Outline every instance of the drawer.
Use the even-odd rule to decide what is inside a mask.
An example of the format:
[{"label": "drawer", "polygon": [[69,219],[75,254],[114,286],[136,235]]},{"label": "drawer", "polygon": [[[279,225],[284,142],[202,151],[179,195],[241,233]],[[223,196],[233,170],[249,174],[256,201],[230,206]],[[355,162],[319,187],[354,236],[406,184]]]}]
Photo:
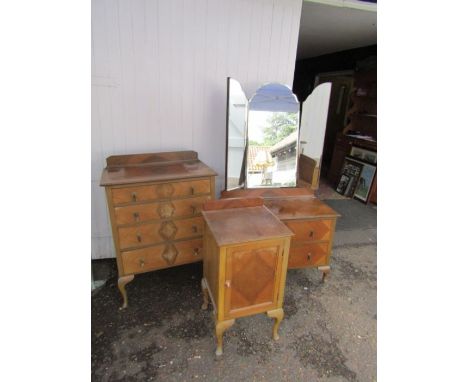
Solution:
[{"label": "drawer", "polygon": [[114,204],[120,204],[155,200],[171,198],[186,197],[193,195],[210,194],[211,190],[210,181],[209,179],[202,179],[204,180],[185,181],[181,182],[163,183],[141,186],[135,186],[120,188],[112,188],[112,199]]},{"label": "drawer", "polygon": [[172,266],[190,263],[202,260],[202,238],[193,240],[164,244],[130,251],[122,252],[121,256],[123,268],[125,274],[132,274],[145,272],[158,269],[167,268]]},{"label": "drawer", "polygon": [[329,242],[315,243],[307,242],[309,243],[296,243],[296,245],[291,247],[290,250],[288,264],[288,268],[300,268],[304,267],[317,266],[328,265],[328,252]]},{"label": "drawer", "polygon": [[316,220],[312,221],[283,221],[294,233],[296,235],[292,237],[292,241],[301,241],[306,240],[315,241],[330,240],[333,220]]},{"label": "drawer", "polygon": [[181,217],[187,217],[200,214],[202,206],[207,200],[211,199],[211,196],[201,196],[192,198],[152,203],[131,205],[123,207],[115,207],[115,220],[117,225],[129,224],[154,220]]},{"label": "drawer", "polygon": [[176,240],[203,235],[203,230],[204,226],[202,217],[197,217],[195,218],[180,220],[170,220],[153,223],[143,224],[136,226],[118,228],[120,248],[124,249],[128,248],[154,244],[169,240]]}]

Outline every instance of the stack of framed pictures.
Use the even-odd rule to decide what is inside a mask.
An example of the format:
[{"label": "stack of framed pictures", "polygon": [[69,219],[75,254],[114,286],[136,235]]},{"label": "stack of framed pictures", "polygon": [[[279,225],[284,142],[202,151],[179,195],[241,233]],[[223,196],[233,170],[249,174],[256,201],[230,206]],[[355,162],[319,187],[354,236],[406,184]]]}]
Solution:
[{"label": "stack of framed pictures", "polygon": [[372,151],[356,147],[352,147],[350,155],[345,158],[339,182],[336,191],[341,194],[348,197],[353,197],[362,201],[367,202],[372,185],[376,172],[377,153]]}]

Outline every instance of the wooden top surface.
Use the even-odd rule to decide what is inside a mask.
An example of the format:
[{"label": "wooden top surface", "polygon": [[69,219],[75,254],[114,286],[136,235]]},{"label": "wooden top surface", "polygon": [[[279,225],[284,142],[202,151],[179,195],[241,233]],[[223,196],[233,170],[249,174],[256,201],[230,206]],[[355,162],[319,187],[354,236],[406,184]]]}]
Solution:
[{"label": "wooden top surface", "polygon": [[305,188],[299,187],[286,187],[284,188],[261,188],[243,189],[239,189],[227,191],[222,191],[221,198],[253,197],[272,198],[282,197],[299,196],[314,196],[313,190]]},{"label": "wooden top surface", "polygon": [[298,196],[296,197],[275,198],[265,199],[264,202],[265,206],[281,220],[303,219],[320,218],[338,218],[340,215],[322,201],[314,197],[306,196]]},{"label": "wooden top surface", "polygon": [[169,180],[210,176],[216,176],[217,173],[198,159],[197,153],[193,151],[183,151],[179,152],[175,152],[148,154],[143,154],[112,156],[107,159],[107,166],[103,171],[100,186],[106,186],[128,184]]},{"label": "wooden top surface", "polygon": [[267,239],[292,236],[293,234],[275,215],[263,206],[252,207],[225,209],[218,210],[202,211],[203,216],[213,235],[218,245],[223,246],[231,244],[236,244]]},{"label": "wooden top surface", "polygon": [[315,197],[313,190],[306,188],[297,187],[295,188],[275,188],[253,189],[241,189],[229,191],[223,191],[220,197],[225,198],[241,197],[245,198],[252,197],[262,197],[264,200],[264,205],[269,208],[280,220],[321,218],[335,218],[341,216],[325,203]]}]

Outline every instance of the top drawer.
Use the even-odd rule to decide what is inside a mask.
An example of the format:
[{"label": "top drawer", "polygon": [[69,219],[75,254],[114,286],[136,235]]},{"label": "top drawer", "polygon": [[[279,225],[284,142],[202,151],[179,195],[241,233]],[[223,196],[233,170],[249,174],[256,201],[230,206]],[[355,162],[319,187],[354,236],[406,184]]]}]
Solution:
[{"label": "top drawer", "polygon": [[204,180],[185,181],[179,182],[163,183],[141,186],[135,186],[120,188],[112,188],[112,199],[114,204],[121,204],[162,199],[171,198],[184,197],[193,195],[208,194],[210,193],[210,179],[202,179]]},{"label": "top drawer", "polygon": [[282,221],[296,234],[292,238],[292,242],[299,240],[322,241],[326,241],[330,239],[332,232],[333,220],[325,220],[302,221],[296,221],[292,220],[288,221]]}]

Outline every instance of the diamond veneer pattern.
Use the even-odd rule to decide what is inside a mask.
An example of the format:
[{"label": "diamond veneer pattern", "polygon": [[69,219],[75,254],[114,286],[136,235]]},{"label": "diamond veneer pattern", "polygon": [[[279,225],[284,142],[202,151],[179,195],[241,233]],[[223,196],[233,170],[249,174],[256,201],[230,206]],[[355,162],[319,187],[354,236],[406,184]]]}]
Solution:
[{"label": "diamond veneer pattern", "polygon": [[[261,249],[263,250],[254,251],[236,259],[237,264],[234,266],[232,278],[232,286],[238,294],[239,294],[251,304],[255,303],[259,295],[274,278],[275,272],[275,263],[269,264],[264,260],[262,255],[272,256],[276,256],[276,250],[271,250]],[[248,259],[246,263],[242,263],[241,257]],[[251,281],[255,279],[255,283]]]}]

